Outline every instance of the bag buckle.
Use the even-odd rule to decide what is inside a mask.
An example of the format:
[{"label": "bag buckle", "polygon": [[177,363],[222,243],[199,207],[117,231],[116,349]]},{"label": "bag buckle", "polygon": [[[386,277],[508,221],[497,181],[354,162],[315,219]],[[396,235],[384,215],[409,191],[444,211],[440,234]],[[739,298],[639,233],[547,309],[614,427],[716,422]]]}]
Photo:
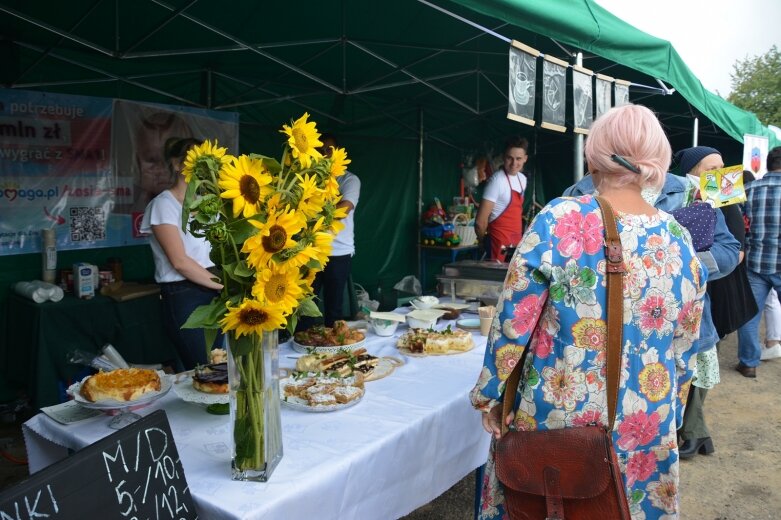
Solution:
[{"label": "bag buckle", "polygon": [[622,249],[620,240],[612,239],[606,241],[606,260],[607,258],[606,271],[609,273],[623,273],[625,272]]}]

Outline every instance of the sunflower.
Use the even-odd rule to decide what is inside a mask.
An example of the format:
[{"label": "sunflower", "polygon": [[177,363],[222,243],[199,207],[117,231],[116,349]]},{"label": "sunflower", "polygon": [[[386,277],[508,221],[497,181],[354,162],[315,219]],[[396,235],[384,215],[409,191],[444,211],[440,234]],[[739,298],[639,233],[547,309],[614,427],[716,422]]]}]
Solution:
[{"label": "sunflower", "polygon": [[292,237],[302,230],[306,223],[300,213],[289,208],[284,211],[270,214],[266,223],[251,219],[247,221],[261,231],[246,240],[241,251],[249,254],[247,260],[250,265],[256,268],[261,268],[266,266],[273,255],[296,245],[296,241]]},{"label": "sunflower", "polygon": [[283,130],[280,131],[288,136],[288,144],[290,147],[294,158],[298,159],[301,164],[304,168],[309,168],[313,159],[317,160],[322,159],[322,154],[316,149],[324,144],[319,140],[320,134],[318,133],[314,122],[307,122],[309,114],[305,113],[302,117],[295,121],[292,126],[283,125]]},{"label": "sunflower", "polygon": [[351,160],[347,158],[347,154],[344,148],[332,148],[330,172],[333,177],[341,177],[346,171],[347,165],[351,163]]},{"label": "sunflower", "polygon": [[325,195],[324,197],[326,201],[333,201],[340,196],[339,186],[337,180],[333,177],[329,177],[325,182],[323,189]]},{"label": "sunflower", "polygon": [[[310,244],[304,247],[289,259],[287,263],[291,267],[300,268],[307,265],[311,260],[315,260],[319,262],[321,266],[324,264],[324,260],[327,260],[328,255],[323,255],[323,252],[318,250],[315,246]],[[322,270],[322,266],[321,268],[317,270]]]},{"label": "sunflower", "polygon": [[225,165],[220,172],[218,185],[222,191],[219,197],[233,200],[233,216],[238,217],[240,213],[246,218],[253,216],[258,212],[259,202],[266,196],[271,193],[272,189],[269,185],[272,181],[272,177],[264,167],[262,161],[258,159],[252,159],[244,154],[237,158],[233,158],[230,163]]},{"label": "sunflower", "polygon": [[255,300],[249,299],[245,299],[238,307],[228,305],[225,317],[220,321],[220,325],[223,331],[228,331],[233,330],[237,338],[246,334],[259,334],[265,331],[272,331],[284,327],[286,322],[280,307],[272,304],[263,304]]},{"label": "sunflower", "polygon": [[297,174],[298,181],[297,185],[302,191],[299,202],[298,209],[308,220],[322,213],[324,201],[323,198],[323,192],[317,185],[317,176],[303,175]]},{"label": "sunflower", "polygon": [[219,141],[215,140],[213,145],[208,139],[200,145],[192,147],[187,153],[183,166],[182,175],[185,175],[185,180],[188,184],[194,172],[197,178],[207,178],[210,170],[210,163],[218,171],[234,157],[226,154],[227,148],[217,146]]},{"label": "sunflower", "polygon": [[300,274],[298,269],[283,269],[272,261],[269,268],[264,269],[258,273],[257,280],[252,290],[252,294],[259,300],[280,309],[284,316],[291,314],[304,294],[303,290],[299,284]]}]

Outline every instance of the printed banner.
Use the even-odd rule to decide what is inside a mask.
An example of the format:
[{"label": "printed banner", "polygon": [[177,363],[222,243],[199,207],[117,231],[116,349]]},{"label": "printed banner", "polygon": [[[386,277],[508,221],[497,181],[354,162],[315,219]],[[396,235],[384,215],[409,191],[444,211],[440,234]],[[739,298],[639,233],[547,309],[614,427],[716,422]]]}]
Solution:
[{"label": "printed banner", "polygon": [[767,172],[767,158],[769,145],[768,145],[768,137],[744,134],[743,169],[751,171],[756,179],[762,178]]},{"label": "printed banner", "polygon": [[600,74],[596,74],[596,90],[595,95],[596,103],[596,118],[598,118],[612,107],[612,92],[613,90],[612,85],[614,78]]},{"label": "printed banner", "polygon": [[146,104],[122,100],[116,100],[114,105],[112,151],[112,161],[115,183],[124,188],[120,196],[116,197],[114,210],[119,230],[119,235],[126,244],[139,243],[138,226],[148,203],[158,194],[173,185],[175,178],[164,158],[164,144],[171,137],[218,140],[220,145],[228,148],[229,153],[238,153],[238,114],[160,104]]},{"label": "printed banner", "polygon": [[532,126],[536,123],[534,122],[536,86],[536,62],[540,52],[517,41],[513,41],[509,53],[509,91],[508,98],[509,104],[507,118]]},{"label": "printed banner", "polygon": [[573,110],[574,132],[579,133],[587,134],[590,127],[593,122],[593,73],[591,70],[577,66],[573,66],[572,86],[573,96]]},{"label": "printed banner", "polygon": [[629,90],[630,82],[623,80],[616,79],[614,86],[614,97],[615,101],[614,106],[621,106],[629,104]]},{"label": "printed banner", "polygon": [[566,132],[565,120],[566,114],[566,77],[567,63],[556,58],[545,55],[543,62],[543,86],[542,121],[541,126],[544,128],[561,132]]},{"label": "printed banner", "polygon": [[238,114],[160,105],[146,105],[109,99],[55,94],[31,91],[0,89],[0,255],[35,253],[41,250],[41,229],[54,229],[58,250],[97,248],[142,244],[148,240],[137,232],[146,203],[159,192],[170,186],[173,179],[163,163],[163,142],[169,137],[217,138],[234,153],[238,149]]},{"label": "printed banner", "polygon": [[110,179],[111,100],[31,91],[0,89],[0,255],[6,255],[37,252],[41,250],[40,229],[55,228],[58,249],[71,249],[84,246],[94,247],[96,241],[105,239],[105,215],[109,212],[112,199],[119,188]]},{"label": "printed banner", "polygon": [[746,200],[746,195],[743,183],[743,165],[736,165],[719,169],[704,172],[700,174],[700,183],[699,187],[702,200],[712,202],[715,207],[720,207],[745,202]]}]

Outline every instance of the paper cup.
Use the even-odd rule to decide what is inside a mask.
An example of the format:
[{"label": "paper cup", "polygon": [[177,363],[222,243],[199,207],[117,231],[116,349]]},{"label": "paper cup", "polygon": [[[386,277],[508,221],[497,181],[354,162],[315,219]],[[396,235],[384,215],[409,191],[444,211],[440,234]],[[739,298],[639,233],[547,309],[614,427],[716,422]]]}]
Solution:
[{"label": "paper cup", "polygon": [[480,321],[480,331],[483,336],[487,336],[489,333],[493,319],[493,317],[483,318],[481,316]]}]

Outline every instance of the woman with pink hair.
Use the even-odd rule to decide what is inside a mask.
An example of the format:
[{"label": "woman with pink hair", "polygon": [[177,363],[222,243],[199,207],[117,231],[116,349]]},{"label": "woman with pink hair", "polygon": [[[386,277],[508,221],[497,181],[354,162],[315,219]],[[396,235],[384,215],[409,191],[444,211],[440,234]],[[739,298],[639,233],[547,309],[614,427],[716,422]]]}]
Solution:
[{"label": "woman with pink hair", "polygon": [[[659,121],[649,109],[634,104],[613,108],[593,123],[584,151],[596,189],[613,207],[622,244],[625,269],[623,289],[623,346],[613,438],[633,519],[677,518],[679,513],[677,429],[681,422],[693,368],[692,343],[698,336],[706,274],[696,256],[688,232],[670,215],[652,206],[664,181],[672,152]],[[471,395],[473,405],[483,413],[483,427],[498,440],[502,422],[519,431],[572,428],[593,424],[608,425],[605,364],[606,310],[604,228],[599,207],[591,195],[576,198],[564,197],[553,200],[539,213],[524,235],[513,257],[487,342],[483,369]],[[507,519],[502,484],[496,479],[493,444],[482,482],[480,519]],[[529,349],[516,396],[504,396],[505,381],[525,350]],[[515,403],[511,415],[501,418],[501,400],[513,399]]]}]

